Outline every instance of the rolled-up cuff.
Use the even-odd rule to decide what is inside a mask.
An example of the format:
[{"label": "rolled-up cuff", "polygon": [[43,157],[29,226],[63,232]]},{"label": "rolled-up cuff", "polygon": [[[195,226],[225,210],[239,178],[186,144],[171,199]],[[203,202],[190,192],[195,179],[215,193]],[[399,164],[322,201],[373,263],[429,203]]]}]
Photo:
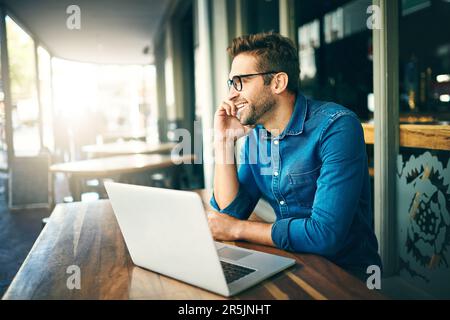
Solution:
[{"label": "rolled-up cuff", "polygon": [[243,220],[248,219],[251,210],[249,207],[250,199],[246,193],[243,188],[239,188],[239,191],[237,195],[230,205],[223,209],[220,209],[217,203],[213,192],[210,202],[211,206],[217,211],[231,216],[238,219]]},{"label": "rolled-up cuff", "polygon": [[289,239],[289,226],[291,222],[294,218],[289,218],[287,219],[283,219],[278,221],[273,224],[272,228],[271,237],[272,235],[272,240],[277,247],[284,250],[292,250]]}]

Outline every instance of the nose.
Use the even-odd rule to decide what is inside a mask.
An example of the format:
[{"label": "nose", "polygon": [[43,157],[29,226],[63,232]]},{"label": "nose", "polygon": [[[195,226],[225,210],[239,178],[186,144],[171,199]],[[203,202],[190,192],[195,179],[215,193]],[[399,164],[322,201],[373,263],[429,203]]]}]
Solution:
[{"label": "nose", "polygon": [[233,87],[235,86],[231,86],[230,91],[229,89],[228,99],[231,100],[235,99],[239,96],[239,92]]}]

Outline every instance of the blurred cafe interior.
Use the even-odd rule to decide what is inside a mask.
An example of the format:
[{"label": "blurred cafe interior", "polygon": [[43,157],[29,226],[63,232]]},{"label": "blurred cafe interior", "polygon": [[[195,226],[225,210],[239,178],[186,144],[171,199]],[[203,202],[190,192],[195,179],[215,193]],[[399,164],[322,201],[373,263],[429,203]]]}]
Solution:
[{"label": "blurred cafe interior", "polygon": [[[229,90],[226,84],[231,62],[226,50],[233,37],[265,31],[278,32],[292,39],[297,46],[301,65],[301,91],[305,96],[339,103],[354,111],[360,118],[364,131],[371,177],[374,225],[384,266],[383,293],[390,298],[415,299],[450,298],[450,31],[450,0],[231,0],[75,0],[2,0],[0,10],[0,295],[4,294],[57,205],[78,202],[93,202],[108,198],[102,183],[108,180],[155,187],[185,190],[212,189],[213,163],[200,160],[211,158],[213,153],[211,134],[214,112]],[[181,141],[178,129],[184,129],[189,135],[192,152],[179,155],[187,160],[183,165],[175,166],[170,160],[172,149]],[[261,200],[254,213],[269,221],[273,215],[269,205]]]}]

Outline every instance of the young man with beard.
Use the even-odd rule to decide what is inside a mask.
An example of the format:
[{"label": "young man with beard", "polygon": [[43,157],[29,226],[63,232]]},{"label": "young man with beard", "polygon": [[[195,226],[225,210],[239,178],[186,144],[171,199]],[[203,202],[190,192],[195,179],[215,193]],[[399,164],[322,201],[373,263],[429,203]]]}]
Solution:
[{"label": "young man with beard", "polygon": [[[274,33],[263,33],[234,39],[228,51],[233,59],[230,75],[228,97],[216,111],[214,121],[215,134],[214,143],[216,160],[214,182],[214,193],[210,203],[218,211],[210,213],[208,217],[209,225],[215,239],[229,241],[242,240],[280,248],[288,251],[320,254],[361,278],[367,277],[366,270],[369,265],[381,266],[377,240],[374,233],[367,157],[362,127],[356,115],[346,108],[335,103],[309,100],[299,92],[299,64],[297,51],[289,39]],[[261,197],[269,202],[276,214],[276,222],[272,224],[247,220]],[[235,143],[240,138],[246,139],[241,154],[242,159],[238,171],[234,155]],[[268,161],[261,161],[262,150],[267,150]]]}]

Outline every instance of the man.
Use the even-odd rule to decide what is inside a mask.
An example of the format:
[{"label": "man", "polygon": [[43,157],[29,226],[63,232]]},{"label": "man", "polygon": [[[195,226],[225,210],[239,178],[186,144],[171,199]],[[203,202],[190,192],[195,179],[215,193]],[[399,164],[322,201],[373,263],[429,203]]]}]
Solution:
[{"label": "man", "polygon": [[[362,127],[356,115],[344,107],[334,103],[309,100],[299,93],[299,63],[296,49],[290,40],[274,33],[263,33],[234,39],[228,51],[233,59],[229,83],[230,90],[228,98],[216,111],[214,121],[215,133],[214,142],[216,162],[215,166],[214,191],[211,204],[218,211],[208,214],[209,225],[215,240],[244,240],[296,252],[312,253],[322,255],[361,278],[365,277],[367,267],[371,265],[381,266],[377,242],[372,226],[371,200],[367,158]],[[269,202],[276,213],[276,222],[272,224],[250,221],[246,221],[261,197]],[[238,172],[234,155],[235,143],[240,138],[246,139],[241,153],[242,159]]]}]

